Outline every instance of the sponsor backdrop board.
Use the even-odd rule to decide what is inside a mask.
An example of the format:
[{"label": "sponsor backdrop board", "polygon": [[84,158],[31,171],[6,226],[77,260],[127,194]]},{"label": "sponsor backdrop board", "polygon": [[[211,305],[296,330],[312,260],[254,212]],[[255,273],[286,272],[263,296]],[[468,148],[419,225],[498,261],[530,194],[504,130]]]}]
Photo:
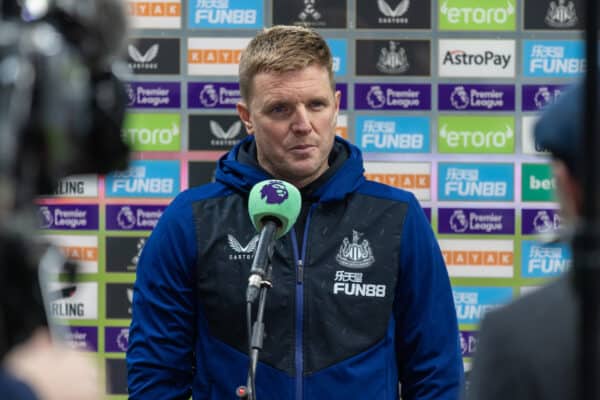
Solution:
[{"label": "sponsor backdrop board", "polygon": [[[68,177],[60,181],[52,195],[40,199],[37,210],[41,238],[53,242],[66,257],[80,263],[80,283],[71,287],[55,269],[49,290],[57,297],[49,308],[55,321],[70,327],[62,332],[70,347],[97,354],[105,370],[107,399],[127,399],[125,356],[128,343],[132,287],[139,258],[147,239],[169,202],[183,189],[213,181],[218,158],[247,135],[234,110],[241,98],[236,75],[240,52],[258,29],[282,23],[312,26],[324,35],[332,51],[336,88],[343,94],[336,132],[358,146],[364,153],[366,175],[371,179],[411,191],[419,199],[438,239],[451,277],[465,365],[469,365],[477,346],[478,324],[486,312],[539,287],[569,269],[573,258],[566,244],[552,242],[562,223],[546,149],[536,147],[532,136],[540,111],[557,100],[585,69],[582,35],[583,0],[166,0],[126,0],[133,25],[125,60],[132,73],[126,83],[128,115],[121,134],[134,150],[133,161],[126,170],[104,176],[90,175]],[[238,239],[241,247],[248,246],[251,237]]]}]

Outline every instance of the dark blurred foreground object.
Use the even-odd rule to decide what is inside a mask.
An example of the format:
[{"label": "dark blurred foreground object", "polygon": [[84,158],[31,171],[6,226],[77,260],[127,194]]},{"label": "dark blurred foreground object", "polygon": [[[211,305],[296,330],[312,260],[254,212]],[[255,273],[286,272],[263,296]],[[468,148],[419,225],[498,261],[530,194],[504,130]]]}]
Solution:
[{"label": "dark blurred foreground object", "polygon": [[126,168],[130,149],[121,139],[121,128],[125,113],[126,93],[120,78],[127,69],[119,62],[125,46],[127,27],[124,3],[120,0],[0,0],[0,286],[0,359],[13,347],[28,337],[36,327],[48,325],[38,277],[40,260],[49,247],[32,242],[36,232],[34,199],[38,196],[52,193],[60,179],[72,174],[105,173]]},{"label": "dark blurred foreground object", "polygon": [[[470,378],[468,400],[554,400],[597,399],[598,397],[582,395],[582,390],[579,351],[582,295],[580,286],[575,285],[578,264],[574,264],[571,270],[550,284],[520,298],[506,306],[488,313],[482,322],[477,350]],[[565,241],[572,242],[575,228],[581,225],[583,217],[585,200],[582,195],[589,171],[579,163],[581,156],[580,143],[583,143],[586,93],[585,81],[566,91],[556,103],[545,110],[535,127],[535,144],[551,153],[553,172],[561,207],[561,222]],[[598,370],[599,356],[591,354]]]}]

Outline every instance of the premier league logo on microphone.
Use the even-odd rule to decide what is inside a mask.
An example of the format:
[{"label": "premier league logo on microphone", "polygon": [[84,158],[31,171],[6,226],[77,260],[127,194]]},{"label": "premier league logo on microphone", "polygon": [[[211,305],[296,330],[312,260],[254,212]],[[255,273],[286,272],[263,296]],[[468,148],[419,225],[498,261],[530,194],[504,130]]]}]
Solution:
[{"label": "premier league logo on microphone", "polygon": [[270,181],[265,185],[262,188],[260,192],[261,194],[261,199],[265,199],[267,204],[280,204],[284,202],[288,197],[288,192],[286,186],[282,181]]}]

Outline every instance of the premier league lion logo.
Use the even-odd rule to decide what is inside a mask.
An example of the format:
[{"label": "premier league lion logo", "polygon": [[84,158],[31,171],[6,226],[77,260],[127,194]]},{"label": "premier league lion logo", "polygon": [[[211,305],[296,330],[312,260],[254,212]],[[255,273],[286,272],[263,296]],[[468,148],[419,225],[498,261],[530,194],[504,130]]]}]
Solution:
[{"label": "premier league lion logo", "polygon": [[261,188],[261,199],[265,199],[267,204],[280,204],[284,202],[288,197],[288,192],[286,187],[284,183],[280,181],[271,181]]}]

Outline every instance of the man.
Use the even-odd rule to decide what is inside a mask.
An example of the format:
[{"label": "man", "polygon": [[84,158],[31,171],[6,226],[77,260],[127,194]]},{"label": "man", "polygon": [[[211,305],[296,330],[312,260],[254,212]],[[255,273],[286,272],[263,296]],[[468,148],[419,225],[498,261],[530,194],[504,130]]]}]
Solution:
[{"label": "man", "polygon": [[[242,100],[236,110],[250,135],[219,160],[215,183],[191,189],[179,195],[166,210],[147,243],[139,261],[133,299],[133,313],[127,357],[130,399],[203,399],[233,399],[236,387],[245,384],[248,370],[245,293],[252,258],[254,231],[247,212],[248,191],[257,183],[268,178],[284,179],[302,190],[303,209],[293,229],[275,244],[273,259],[273,287],[269,293],[265,315],[266,336],[256,375],[257,399],[264,400],[374,399],[397,400],[400,382],[404,399],[457,399],[462,372],[456,317],[446,267],[425,215],[412,194],[365,180],[360,150],[334,135],[341,93],[335,91],[330,50],[322,37],[307,28],[279,26],[261,31],[242,54],[239,71]],[[355,252],[342,252],[343,245],[357,247]]]},{"label": "man", "polygon": [[[470,378],[468,398],[473,400],[528,399],[560,400],[575,399],[577,394],[576,360],[577,344],[578,304],[574,288],[572,272],[568,272],[550,284],[500,309],[488,313],[481,324],[480,338]],[[548,150],[552,156],[552,167],[560,203],[563,225],[571,226],[582,211],[581,183],[583,176],[578,161],[578,143],[582,141],[583,99],[583,85],[579,86],[562,95],[558,102],[545,111],[535,127],[535,141],[540,147]]]}]

